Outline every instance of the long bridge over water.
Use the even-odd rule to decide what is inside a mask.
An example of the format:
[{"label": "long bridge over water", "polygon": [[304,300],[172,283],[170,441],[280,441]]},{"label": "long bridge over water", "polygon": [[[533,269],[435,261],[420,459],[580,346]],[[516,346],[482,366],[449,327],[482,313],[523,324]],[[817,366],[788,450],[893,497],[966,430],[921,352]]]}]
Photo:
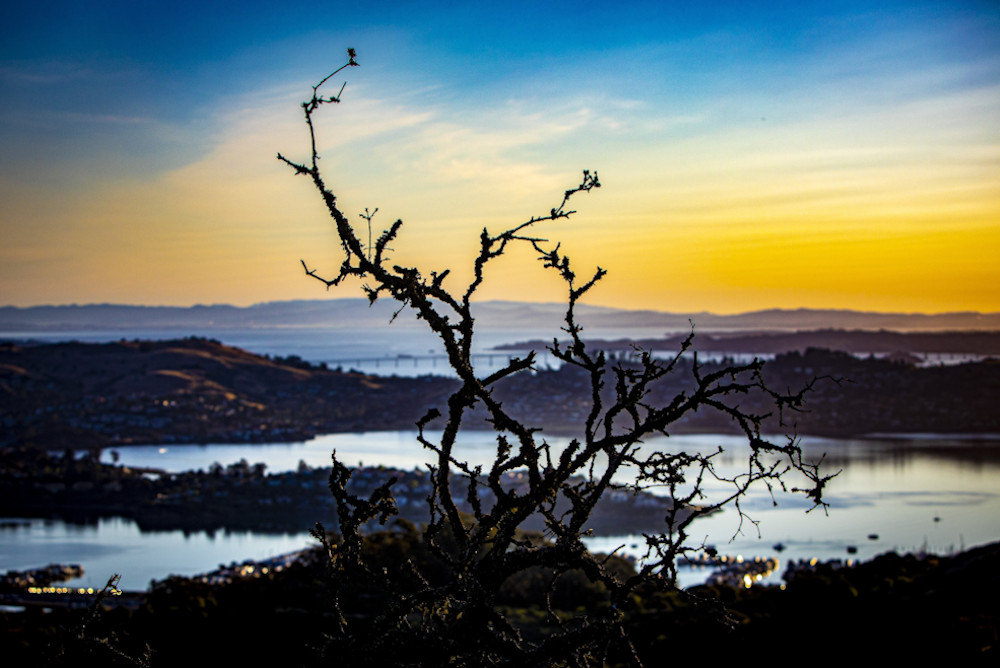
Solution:
[{"label": "long bridge over water", "polygon": [[[352,357],[320,360],[330,368],[353,369],[366,372],[399,370],[404,373],[419,370],[425,373],[444,373],[450,375],[451,371],[447,355],[441,354],[428,354],[420,355],[401,354],[394,356],[368,357]],[[470,356],[473,364],[479,371],[495,371],[516,358],[524,358],[529,351],[496,351],[492,352],[475,353]],[[739,363],[746,363],[756,358],[767,360],[775,358],[773,353],[753,353],[722,351],[698,351],[698,358],[702,361],[720,361],[726,359]],[[947,365],[979,360],[985,356],[959,353],[922,353],[914,356],[920,358],[923,366],[940,364]],[[536,365],[540,368],[561,366],[561,362],[547,350],[536,351]],[[609,353],[610,360],[627,359],[636,354],[630,351],[616,350]],[[675,351],[653,351],[653,357],[665,359],[673,357]],[[690,357],[692,353],[685,353],[684,357]],[[854,354],[860,358],[868,355]],[[881,357],[885,353],[873,355]]]}]

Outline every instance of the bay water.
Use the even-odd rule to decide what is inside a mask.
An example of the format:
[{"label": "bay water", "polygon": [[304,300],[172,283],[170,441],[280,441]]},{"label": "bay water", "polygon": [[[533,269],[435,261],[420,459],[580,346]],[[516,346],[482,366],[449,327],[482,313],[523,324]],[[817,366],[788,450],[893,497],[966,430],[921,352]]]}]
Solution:
[{"label": "bay water", "polygon": [[[721,554],[778,557],[784,562],[802,559],[866,559],[889,550],[947,553],[1000,539],[1000,435],[974,440],[930,434],[923,437],[864,439],[803,438],[802,445],[813,459],[826,455],[825,470],[842,472],[827,486],[828,509],[812,509],[802,497],[757,488],[741,503],[746,517],[731,509],[700,520],[691,529],[692,540],[715,546]],[[100,587],[112,573],[120,573],[125,589],[145,589],[151,580],[174,575],[196,575],[233,562],[271,557],[314,544],[306,529],[288,535],[259,532],[141,532],[133,522],[120,518],[104,519],[84,526],[54,520],[0,518],[0,571],[31,568],[54,563],[82,563],[86,574],[69,585]],[[5,333],[3,339],[106,342],[122,339],[169,339],[192,335],[213,338],[261,354],[299,357],[308,361],[384,375],[447,374],[439,341],[422,329],[399,327],[362,330],[289,327],[192,331],[158,330]],[[325,435],[303,443],[138,446],[118,449],[121,463],[175,471],[206,469],[213,463],[264,462],[271,473],[296,469],[301,459],[311,466],[327,466],[333,450],[344,463],[412,468],[424,466],[432,457],[418,445],[412,430]],[[730,476],[746,468],[745,444],[739,438],[721,435],[693,435],[649,440],[644,447],[707,451],[723,446],[718,465]],[[475,349],[477,372],[487,374],[505,362],[506,356],[495,353],[492,346],[535,338],[551,338],[552,332],[504,330],[483,333]],[[463,432],[460,455],[474,464],[488,464],[496,450],[493,432]],[[642,557],[643,537],[626,535],[589,538],[590,549]],[[591,330],[596,337],[657,336],[663,332]],[[681,572],[682,584],[692,584],[705,578],[705,572],[689,570]],[[558,452],[568,443],[568,437],[552,436],[548,440]],[[542,350],[538,365],[555,364]],[[726,494],[726,485],[714,485],[711,494]]]},{"label": "bay water", "polygon": [[[808,459],[823,457],[826,472],[841,471],[827,486],[828,509],[810,509],[810,503],[801,496],[755,488],[741,503],[745,518],[732,508],[693,523],[690,533],[694,542],[715,546],[721,554],[778,558],[782,562],[804,559],[866,559],[888,550],[948,553],[1000,539],[1000,438],[970,439],[930,435],[919,437],[874,439],[802,439]],[[55,520],[4,518],[0,530],[0,571],[36,567],[51,563],[80,563],[86,572],[69,586],[101,586],[112,573],[120,573],[123,589],[145,589],[153,579],[210,572],[221,564],[271,557],[315,544],[304,526],[298,533],[141,531],[129,519],[108,518],[83,526]],[[269,472],[292,471],[303,461],[311,467],[328,466],[333,450],[346,465],[382,465],[405,469],[423,468],[434,456],[419,446],[412,430],[325,435],[302,443],[132,446],[117,449],[121,464],[176,471],[207,469],[215,462],[226,464],[241,460],[266,463]],[[746,445],[736,436],[701,434],[648,439],[643,448],[708,452],[723,447],[716,465],[730,476],[746,469]],[[496,450],[493,432],[463,432],[458,455],[473,464],[488,464]],[[642,536],[620,535],[588,538],[590,549],[641,557],[645,550]],[[681,570],[682,585],[703,581],[707,571]],[[727,495],[730,486],[719,482],[706,487],[710,496]],[[567,445],[569,436],[549,436],[548,441],[556,452]]]}]

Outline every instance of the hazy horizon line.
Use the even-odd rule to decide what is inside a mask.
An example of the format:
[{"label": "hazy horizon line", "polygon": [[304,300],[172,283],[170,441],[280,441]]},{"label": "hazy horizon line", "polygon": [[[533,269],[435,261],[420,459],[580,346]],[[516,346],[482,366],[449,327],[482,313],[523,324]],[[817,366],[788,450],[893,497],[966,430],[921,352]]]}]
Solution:
[{"label": "hazy horizon line", "polygon": [[[783,307],[779,306],[729,312],[705,310],[693,311],[675,311],[651,308],[628,308],[597,304],[579,303],[581,307],[623,312],[644,313],[658,313],[672,315],[689,315],[738,316],[765,313],[784,312],[788,313],[803,312],[826,312],[882,315],[915,316],[979,315],[984,316],[1000,315],[1000,311],[958,310],[944,311],[885,311],[858,309],[839,307],[815,307],[811,306]],[[70,308],[113,307],[163,309],[233,308],[238,310],[276,304],[336,302],[368,302],[367,297],[331,297],[329,298],[270,300],[243,305],[224,302],[181,304],[151,304],[112,302],[63,303],[59,304],[48,303],[27,305],[7,304],[0,304],[0,309]],[[566,307],[565,302],[496,299],[473,300],[472,304],[509,304]]]}]

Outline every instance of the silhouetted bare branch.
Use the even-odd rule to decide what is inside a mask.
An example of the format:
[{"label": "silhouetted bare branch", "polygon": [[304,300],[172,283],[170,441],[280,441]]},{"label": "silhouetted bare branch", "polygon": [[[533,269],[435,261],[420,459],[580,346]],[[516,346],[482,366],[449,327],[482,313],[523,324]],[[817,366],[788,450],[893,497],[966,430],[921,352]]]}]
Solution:
[{"label": "silhouetted bare branch", "polygon": [[[621,610],[640,587],[675,588],[677,558],[706,549],[688,539],[692,522],[725,506],[736,508],[742,520],[751,521],[739,503],[751,487],[761,484],[804,494],[820,507],[827,480],[816,465],[805,462],[794,437],[774,444],[760,433],[764,416],[741,409],[739,398],[762,393],[780,414],[801,409],[805,391],[774,392],[763,383],[760,360],[705,372],[695,356],[690,388],[661,403],[651,400],[657,385],[676,370],[694,341],[694,329],[675,356],[665,361],[637,348],[633,359],[611,362],[603,352],[588,350],[575,314],[578,303],[606,274],[600,267],[581,283],[560,245],[535,235],[544,223],[572,217],[571,199],[601,187],[597,172],[583,171],[579,184],[565,191],[558,206],[498,233],[482,230],[468,285],[455,292],[444,287],[448,271],[426,275],[418,268],[391,264],[384,254],[404,223],[398,219],[373,242],[362,243],[320,172],[314,115],[325,103],[339,103],[344,90],[325,98],[318,91],[334,74],[358,63],[352,50],[349,62],[314,86],[311,99],[302,104],[312,152],[304,163],[277,156],[298,174],[308,176],[324,200],[344,256],[334,276],[325,278],[302,262],[306,274],[331,288],[350,276],[362,279],[370,302],[386,295],[414,312],[440,339],[460,385],[444,406],[432,409],[418,424],[418,442],[432,455],[429,523],[421,530],[429,561],[393,569],[375,569],[366,564],[363,529],[369,522],[389,523],[396,513],[391,479],[366,500],[345,491],[351,473],[335,459],[329,488],[337,501],[341,538],[331,541],[321,526],[315,533],[327,548],[336,579],[359,578],[386,600],[376,613],[354,619],[341,611],[329,650],[346,662],[402,656],[411,665],[600,665],[609,647],[619,647],[636,664],[640,663],[628,639]],[[564,282],[568,296],[563,329],[570,341],[554,341],[549,351],[564,364],[583,370],[590,382],[590,407],[579,437],[558,453],[546,440],[540,428],[519,422],[494,396],[493,389],[512,375],[534,369],[534,354],[480,377],[471,359],[475,334],[472,304],[490,262],[510,251],[513,245],[526,246]],[[563,620],[548,606],[551,629],[542,639],[527,640],[496,607],[497,593],[508,578],[533,568],[549,569],[555,577],[578,571],[607,591],[607,604],[594,613]],[[627,489],[636,494],[654,491],[671,498],[661,531],[645,534],[647,553],[636,573],[624,578],[609,568],[608,558],[589,553],[583,542],[594,507],[607,492]],[[736,476],[725,476],[715,464],[721,448],[711,453],[649,451],[641,446],[647,437],[665,434],[682,417],[701,408],[728,414],[746,438],[746,468]],[[489,467],[472,466],[455,454],[461,426],[473,409],[484,410],[496,434],[496,455]],[[521,529],[528,519],[539,514],[544,520],[545,540],[532,539]],[[730,491],[719,498],[708,499],[707,482],[728,484]],[[445,419],[441,434],[433,438],[424,428],[439,416]],[[525,484],[510,486],[509,474],[522,471]],[[806,484],[788,488],[785,481],[792,473]],[[473,510],[470,516],[459,511],[464,502]]]}]

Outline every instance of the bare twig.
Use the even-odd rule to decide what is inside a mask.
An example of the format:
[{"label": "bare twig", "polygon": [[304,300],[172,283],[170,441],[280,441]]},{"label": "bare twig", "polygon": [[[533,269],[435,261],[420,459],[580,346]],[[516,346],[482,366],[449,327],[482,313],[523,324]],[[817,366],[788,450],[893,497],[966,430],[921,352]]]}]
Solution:
[{"label": "bare twig", "polygon": [[[662,403],[652,400],[661,381],[677,372],[682,356],[692,345],[694,330],[674,357],[664,362],[637,348],[633,360],[611,363],[603,352],[589,351],[575,314],[578,303],[606,274],[600,267],[581,283],[561,247],[536,236],[533,231],[545,223],[572,217],[571,198],[601,187],[597,173],[584,169],[580,183],[564,192],[558,206],[495,234],[483,228],[468,285],[454,293],[443,286],[448,271],[426,275],[417,268],[390,264],[385,254],[403,224],[398,220],[372,242],[371,223],[376,210],[360,215],[369,224],[368,243],[363,244],[319,172],[314,115],[324,103],[340,103],[344,88],[327,98],[318,91],[334,74],[358,63],[352,50],[347,63],[314,86],[311,99],[302,104],[311,145],[311,157],[302,164],[277,155],[298,174],[309,176],[325,203],[341,244],[343,259],[335,275],[325,278],[302,262],[306,274],[330,287],[349,277],[363,278],[370,302],[387,295],[415,313],[439,337],[460,384],[441,411],[433,408],[418,424],[418,442],[432,455],[428,521],[420,538],[437,567],[423,571],[412,563],[399,575],[366,566],[362,528],[373,519],[384,524],[396,513],[390,480],[366,500],[347,493],[350,471],[335,460],[329,487],[337,503],[342,539],[332,543],[320,527],[316,534],[324,543],[338,577],[361,578],[388,600],[373,622],[358,622],[341,613],[335,635],[336,652],[343,660],[408,655],[414,664],[491,665],[599,664],[610,646],[626,647],[628,660],[639,663],[619,610],[639,587],[673,588],[678,557],[706,549],[687,540],[693,520],[730,505],[749,523],[739,501],[757,484],[785,489],[785,478],[793,472],[809,484],[791,488],[823,507],[822,491],[830,476],[822,476],[817,465],[805,463],[795,438],[774,444],[761,436],[763,416],[743,410],[735,399],[750,394],[764,395],[780,413],[800,410],[805,391],[778,393],[763,383],[760,360],[705,372],[695,358],[690,387]],[[537,428],[519,421],[494,396],[493,389],[507,378],[535,367],[533,353],[485,376],[478,375],[470,359],[475,331],[471,305],[490,263],[510,250],[512,244],[525,245],[564,282],[568,295],[563,328],[570,340],[549,349],[562,363],[580,369],[588,378],[590,407],[579,437],[561,452],[553,452]],[[661,532],[646,534],[647,556],[638,572],[626,578],[612,572],[607,558],[588,553],[582,541],[596,503],[611,490],[622,491],[615,479],[628,470],[633,494],[661,488],[672,498]],[[547,612],[554,625],[543,639],[528,642],[496,608],[497,593],[508,578],[535,568],[547,569],[554,581],[566,573],[578,572],[607,591],[607,607],[564,624],[548,602]],[[732,419],[747,440],[747,469],[728,478],[714,466],[718,453],[648,452],[640,447],[644,438],[663,433],[682,417],[700,409],[718,410]],[[487,468],[472,467],[455,453],[461,425],[474,408],[484,411],[497,433],[497,456]],[[547,540],[527,540],[521,526],[534,514],[544,518]],[[731,490],[720,498],[706,499],[706,482],[724,482]],[[443,416],[444,430],[432,439],[424,427]],[[524,484],[509,484],[513,472],[521,472]],[[459,512],[464,502],[473,509],[472,517]],[[413,643],[435,637],[436,643]]]}]

